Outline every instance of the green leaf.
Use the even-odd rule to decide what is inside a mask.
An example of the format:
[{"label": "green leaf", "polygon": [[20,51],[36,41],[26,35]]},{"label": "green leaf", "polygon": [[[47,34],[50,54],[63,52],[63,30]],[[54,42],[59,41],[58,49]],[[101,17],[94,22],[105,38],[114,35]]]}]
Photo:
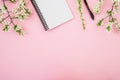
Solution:
[{"label": "green leaf", "polygon": [[14,28],[14,30],[17,30],[17,27],[19,26],[15,25]]},{"label": "green leaf", "polygon": [[107,26],[106,29],[107,31],[111,31],[111,27],[109,26]]},{"label": "green leaf", "polygon": [[17,25],[16,26],[15,24],[14,29],[19,35],[24,35],[24,34],[21,28]]},{"label": "green leaf", "polygon": [[109,15],[112,15],[112,11],[107,11],[108,16]]},{"label": "green leaf", "polygon": [[20,35],[23,35],[22,29],[20,29],[18,30],[15,31]]},{"label": "green leaf", "polygon": [[97,26],[101,26],[103,21],[103,19],[102,19],[98,21]]},{"label": "green leaf", "polygon": [[5,4],[3,7],[3,10],[7,10],[7,6]]},{"label": "green leaf", "polygon": [[8,31],[9,29],[9,25],[5,25],[3,29],[3,31]]},{"label": "green leaf", "polygon": [[25,9],[26,12],[25,13],[29,15],[31,14],[31,13],[29,9]]}]

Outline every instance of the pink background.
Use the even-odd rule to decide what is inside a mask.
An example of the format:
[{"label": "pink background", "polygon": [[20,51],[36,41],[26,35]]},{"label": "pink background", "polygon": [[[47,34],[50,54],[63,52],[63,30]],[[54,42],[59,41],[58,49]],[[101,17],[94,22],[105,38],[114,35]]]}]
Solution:
[{"label": "pink background", "polygon": [[[96,27],[96,23],[100,17],[104,16],[106,10],[110,8],[111,6],[110,1],[108,0],[105,1],[105,6],[100,15],[95,15],[95,21],[91,20],[84,4],[84,14],[86,22],[86,27],[87,27],[85,31],[83,30],[81,25],[81,21],[79,17],[79,13],[77,10],[77,5],[76,0],[67,0],[68,3],[73,13],[74,17],[74,19],[50,31],[44,31],[44,29],[32,5],[29,0],[27,0],[28,2],[28,7],[32,10],[32,14],[31,18],[22,23],[19,23],[24,26],[25,26],[24,30],[28,33],[27,34],[23,36],[15,35],[17,34],[13,31],[6,32],[0,31],[0,80],[120,80],[120,34],[115,32],[107,33],[104,27],[99,27],[101,28]],[[93,5],[95,4],[97,0],[88,0],[88,2],[92,10]]]}]

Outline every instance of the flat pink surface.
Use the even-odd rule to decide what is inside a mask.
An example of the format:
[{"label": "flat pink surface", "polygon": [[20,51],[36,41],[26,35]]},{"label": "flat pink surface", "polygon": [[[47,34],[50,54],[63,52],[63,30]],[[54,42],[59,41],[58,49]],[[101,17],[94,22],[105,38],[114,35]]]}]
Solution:
[{"label": "flat pink surface", "polygon": [[[28,7],[32,10],[32,14],[31,18],[22,23],[19,23],[24,26],[25,26],[24,30],[28,33],[27,34],[23,36],[15,35],[17,34],[13,31],[6,32],[0,31],[0,80],[120,80],[120,34],[115,32],[107,33],[104,27],[99,27],[101,28],[96,27],[96,23],[101,16],[104,16],[105,11],[110,8],[110,1],[108,0],[105,1],[105,6],[103,10],[101,15],[95,15],[95,21],[91,20],[85,6],[84,7],[84,14],[86,22],[86,27],[87,27],[85,31],[83,30],[81,25],[81,21],[79,17],[79,13],[77,10],[77,4],[76,0],[67,0],[68,3],[73,13],[74,17],[74,19],[50,31],[44,31],[44,29],[32,5],[29,0],[27,0],[28,2]],[[97,0],[88,0],[88,2],[92,10],[93,5],[95,4]]]}]

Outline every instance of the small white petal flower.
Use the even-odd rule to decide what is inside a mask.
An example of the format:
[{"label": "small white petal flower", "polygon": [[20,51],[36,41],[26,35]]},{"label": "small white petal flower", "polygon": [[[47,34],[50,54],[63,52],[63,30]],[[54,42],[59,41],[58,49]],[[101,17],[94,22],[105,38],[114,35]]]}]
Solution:
[{"label": "small white petal flower", "polygon": [[104,0],[99,0],[101,1],[97,2],[93,9],[93,12],[99,14],[101,12],[101,8],[104,2]]},{"label": "small white petal flower", "polygon": [[115,25],[115,27],[119,33],[120,31],[120,24],[119,23]]}]

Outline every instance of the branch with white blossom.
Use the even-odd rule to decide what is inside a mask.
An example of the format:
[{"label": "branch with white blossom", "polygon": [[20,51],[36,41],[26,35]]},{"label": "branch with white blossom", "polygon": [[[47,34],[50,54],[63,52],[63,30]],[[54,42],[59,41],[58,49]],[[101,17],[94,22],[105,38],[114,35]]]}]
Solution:
[{"label": "branch with white blossom", "polygon": [[[120,0],[112,0],[112,5],[111,10],[107,10],[106,14],[107,12],[107,16],[106,16],[98,21],[97,26],[102,26],[103,24],[104,26],[103,21],[106,20],[108,21],[106,25],[106,30],[108,31],[112,31],[113,29],[117,29],[115,30],[120,31],[120,25],[117,18],[117,15],[120,9]],[[101,5],[102,5],[104,0],[99,0],[99,1],[96,6],[95,6],[93,10],[95,11],[93,12],[100,13],[101,11]]]},{"label": "branch with white blossom", "polygon": [[[23,27],[21,27],[13,21],[15,20],[13,19],[17,19],[21,21],[22,21],[27,18],[30,17],[31,11],[30,10],[26,8],[26,2],[23,0],[15,1],[17,0],[2,0],[3,4],[3,5],[0,9],[0,22],[3,26],[3,31],[8,31],[12,26],[13,30],[15,30],[19,35],[23,35],[24,34],[22,28]],[[18,8],[14,9],[13,11],[9,11],[8,7],[7,6],[6,1],[10,1],[12,3],[19,2],[19,4]],[[11,15],[12,12],[13,15]],[[5,14],[6,16],[7,17],[4,16]]]}]

